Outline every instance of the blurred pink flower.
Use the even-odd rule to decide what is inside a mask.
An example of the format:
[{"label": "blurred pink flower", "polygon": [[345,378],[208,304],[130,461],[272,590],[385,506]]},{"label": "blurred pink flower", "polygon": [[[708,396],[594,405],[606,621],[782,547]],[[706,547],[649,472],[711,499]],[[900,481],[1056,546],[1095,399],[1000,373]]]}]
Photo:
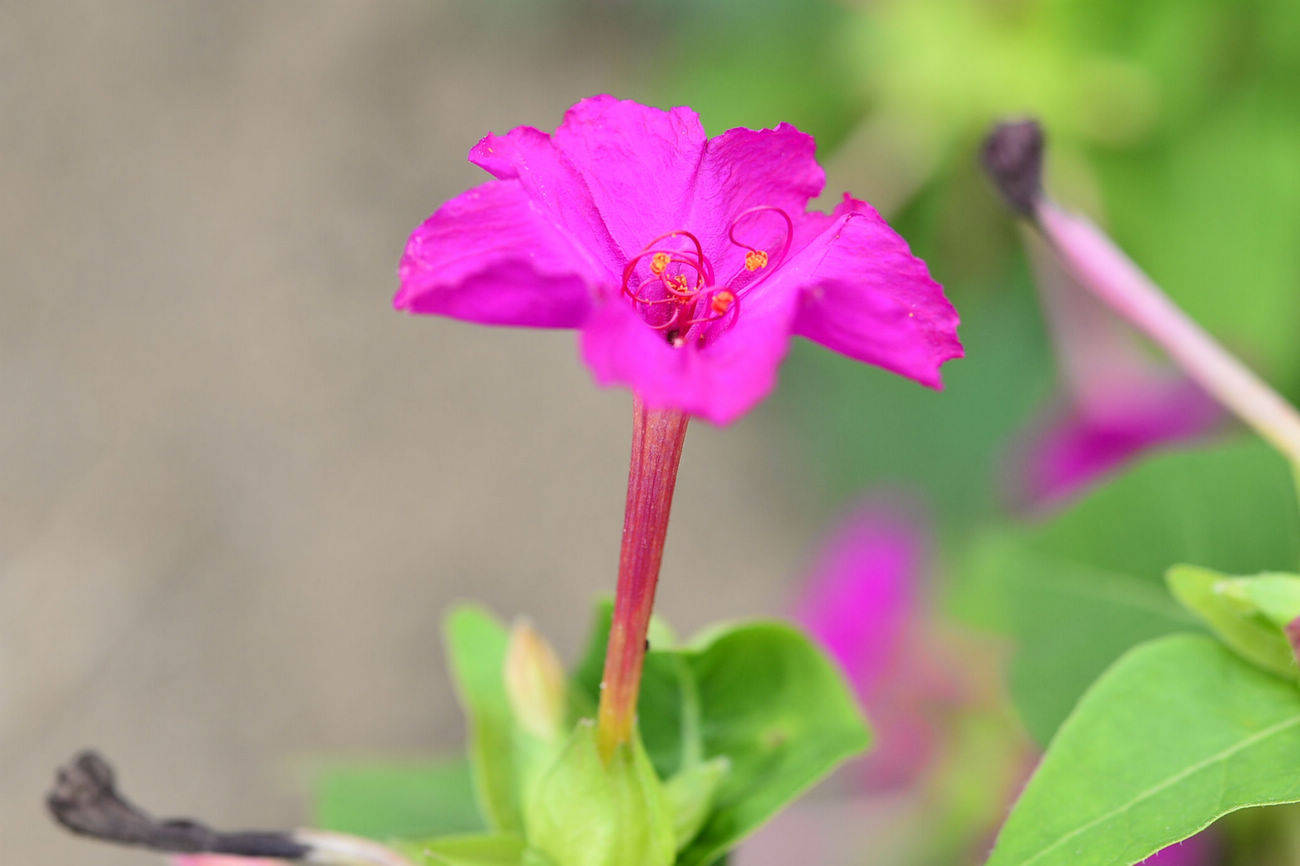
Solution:
[{"label": "blurred pink flower", "polygon": [[956,336],[958,317],[923,263],[869,205],[847,195],[831,215],[806,209],[825,184],[812,139],[786,123],[767,130],[733,129],[709,140],[696,114],[685,106],[666,111],[600,95],[575,104],[552,135],[527,126],[483,138],[468,157],[495,177],[449,201],[413,232],[402,259],[395,308],[489,324],[580,329],[583,356],[599,383],[628,385],[652,408],[676,408],[722,424],[736,419],[770,392],[791,335],[796,333],[863,362],[873,363],[937,389],[940,364],[963,353]]},{"label": "blurred pink flower", "polygon": [[1163,849],[1144,861],[1140,866],[1207,866],[1219,862],[1218,845],[1213,830],[1205,830],[1195,836]]},{"label": "blurred pink flower", "polygon": [[960,702],[961,688],[922,629],[926,616],[922,588],[928,564],[928,538],[922,522],[905,511],[879,503],[861,505],[831,536],[813,567],[797,609],[797,617],[842,666],[875,729],[876,741],[863,765],[865,783],[872,788],[894,788],[914,783],[933,757],[942,706]]},{"label": "blurred pink flower", "polygon": [[1017,500],[1032,507],[1062,500],[1149,449],[1192,439],[1212,431],[1224,417],[1217,403],[1189,379],[1141,353],[1124,323],[1072,280],[1041,242],[1031,238],[1029,246],[1034,272],[1062,370],[1063,396],[1035,421],[1017,443],[1014,470]]},{"label": "blurred pink flower", "polygon": [[227,857],[222,854],[183,854],[172,858],[172,866],[285,866],[285,862],[280,859],[272,859],[240,857]]}]

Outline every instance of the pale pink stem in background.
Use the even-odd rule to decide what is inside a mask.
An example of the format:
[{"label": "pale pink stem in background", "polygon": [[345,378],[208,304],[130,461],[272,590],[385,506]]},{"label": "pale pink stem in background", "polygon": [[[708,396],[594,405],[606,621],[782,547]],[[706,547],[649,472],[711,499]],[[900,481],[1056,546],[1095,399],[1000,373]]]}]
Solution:
[{"label": "pale pink stem in background", "polygon": [[1300,467],[1300,414],[1263,381],[1225,349],[1168,298],[1095,224],[1083,217],[1068,213],[1042,196],[1035,203],[1033,212],[1043,233],[1081,284],[1160,345],[1193,379],[1283,453],[1294,464]]},{"label": "pale pink stem in background", "polygon": [[413,862],[395,851],[369,839],[319,830],[297,830],[293,835],[295,839],[311,847],[311,852],[306,859],[310,862],[325,864],[355,864],[367,866],[416,866]]},{"label": "pale pink stem in background", "polygon": [[1059,359],[1061,375],[1073,404],[1087,416],[1105,418],[1130,409],[1122,398],[1124,393],[1147,381],[1172,378],[1172,370],[1161,370],[1155,360],[1138,345],[1133,332],[1099,299],[1081,288],[1051,245],[1038,233],[1025,229],[1025,244],[1052,339],[1052,346]]}]

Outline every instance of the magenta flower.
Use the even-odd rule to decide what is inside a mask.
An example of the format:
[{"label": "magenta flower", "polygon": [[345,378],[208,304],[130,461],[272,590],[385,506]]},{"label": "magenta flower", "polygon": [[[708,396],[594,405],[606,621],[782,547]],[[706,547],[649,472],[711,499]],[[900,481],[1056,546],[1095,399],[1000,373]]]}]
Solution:
[{"label": "magenta flower", "polygon": [[1209,866],[1220,861],[1217,839],[1214,830],[1206,830],[1192,837],[1163,849],[1142,862],[1141,866]]},{"label": "magenta flower", "polygon": [[767,130],[732,129],[710,140],[693,110],[683,107],[665,111],[603,95],[578,102],[552,135],[527,126],[482,139],[468,157],[495,177],[448,202],[413,232],[402,259],[395,308],[489,324],[580,329],[582,354],[600,385],[627,385],[651,408],[680,409],[721,424],[737,418],[770,392],[792,333],[938,389],[940,364],[963,353],[956,336],[958,317],[924,264],[869,205],[847,195],[831,215],[806,209],[825,184],[811,137],[786,124]]},{"label": "magenta flower", "polygon": [[798,607],[797,617],[842,666],[876,730],[877,742],[864,761],[864,783],[871,788],[892,788],[916,782],[933,757],[944,707],[958,703],[960,689],[945,670],[939,652],[922,627],[927,615],[922,589],[927,567],[927,535],[919,521],[904,511],[877,502],[861,506],[833,533],[813,567]]},{"label": "magenta flower", "polygon": [[1032,243],[1030,257],[1062,372],[1062,396],[1034,421],[1016,445],[1014,466],[1016,498],[1025,505],[1037,506],[1061,501],[1148,450],[1204,436],[1221,423],[1223,414],[1216,402],[1190,379],[1140,353],[1126,324],[1080,287],[1042,243]]}]

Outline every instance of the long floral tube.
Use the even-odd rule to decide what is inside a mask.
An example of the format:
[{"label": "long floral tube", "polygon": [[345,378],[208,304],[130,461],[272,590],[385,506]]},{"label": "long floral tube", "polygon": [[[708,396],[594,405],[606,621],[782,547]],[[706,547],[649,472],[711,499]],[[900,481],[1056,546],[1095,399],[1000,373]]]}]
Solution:
[{"label": "long floral tube", "polygon": [[639,397],[634,402],[634,428],[616,597],[607,649],[598,714],[598,739],[603,755],[608,758],[618,746],[629,741],[635,728],[637,703],[648,632],[675,484],[689,418],[685,413],[670,409],[649,409]]},{"label": "long floral tube", "polygon": [[1035,121],[998,125],[986,140],[983,162],[1007,201],[1038,228],[1079,283],[1161,346],[1191,378],[1300,467],[1300,413],[1213,338],[1172,301],[1103,231],[1085,217],[1065,211],[1044,194],[1041,184],[1043,133]]}]

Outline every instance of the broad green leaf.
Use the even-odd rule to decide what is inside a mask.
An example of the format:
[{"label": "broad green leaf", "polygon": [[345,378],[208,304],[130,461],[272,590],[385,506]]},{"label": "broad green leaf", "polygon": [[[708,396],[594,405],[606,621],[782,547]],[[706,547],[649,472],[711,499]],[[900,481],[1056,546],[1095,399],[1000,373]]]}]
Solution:
[{"label": "broad green leaf", "polygon": [[695,838],[711,813],[718,791],[730,765],[727,758],[719,757],[710,761],[688,765],[666,782],[664,788],[672,816],[677,849],[682,849]]},{"label": "broad green leaf", "polygon": [[430,866],[521,866],[525,845],[519,837],[511,835],[462,835],[436,838],[426,842],[407,846],[411,854]]},{"label": "broad green leaf", "polygon": [[1179,565],[1170,569],[1167,578],[1171,591],[1177,599],[1206,622],[1225,643],[1247,660],[1271,672],[1293,679],[1297,673],[1294,653],[1280,628],[1262,616],[1250,602],[1224,591],[1231,583],[1219,572],[1195,566]]},{"label": "broad green leaf", "polygon": [[474,775],[475,790],[484,818],[492,829],[505,832],[522,833],[522,820],[518,801],[513,756],[513,722],[505,687],[503,670],[508,638],[505,628],[486,611],[473,605],[454,608],[445,621],[445,634],[449,663],[467,719],[470,760]]},{"label": "broad green leaf", "polygon": [[480,830],[483,824],[474,805],[472,782],[468,763],[463,760],[441,762],[383,763],[330,763],[313,772],[315,824],[325,829],[382,840],[423,837]]},{"label": "broad green leaf", "polygon": [[1285,461],[1261,443],[1248,441],[1223,446],[1158,455],[1094,491],[1041,525],[1004,530],[984,536],[968,559],[968,573],[963,593],[978,604],[990,624],[1009,633],[1018,644],[1010,669],[1011,693],[1030,732],[1041,742],[1047,741],[1085,689],[1121,652],[1141,641],[1194,625],[1194,620],[1173,601],[1163,587],[1163,574],[1173,563],[1194,562],[1229,573],[1242,574],[1293,567],[1300,559],[1300,518]]},{"label": "broad green leaf", "polygon": [[1061,728],[1000,833],[987,866],[1119,866],[1136,863],[1168,845],[1193,835],[1221,816],[1246,807],[1300,801],[1300,694],[1295,685],[1257,669],[1208,637],[1183,634],[1163,637],[1132,650],[1108,670],[1086,694]]},{"label": "broad green leaf", "polygon": [[602,759],[596,742],[594,722],[581,721],[563,752],[529,796],[525,805],[528,843],[549,857],[558,866],[671,866],[675,852],[672,816],[661,784],[638,738],[617,748],[607,761]]},{"label": "broad green leaf", "polygon": [[718,786],[714,808],[703,828],[677,859],[680,866],[703,866],[715,860],[846,759],[867,749],[871,735],[858,707],[839,671],[820,649],[797,630],[780,623],[750,623],[714,632],[706,643],[679,651],[689,670],[699,702],[699,722],[705,759],[727,757],[730,767]]},{"label": "broad green leaf", "polygon": [[[761,622],[718,627],[684,647],[650,650],[644,669],[638,714],[639,731],[660,778],[669,779],[704,762],[725,758],[729,766],[714,795],[713,810],[701,830],[679,855],[678,866],[701,866],[712,863],[847,758],[866,749],[871,735],[858,707],[838,669],[813,642],[786,624]],[[594,696],[599,687],[599,673],[589,673],[578,685]],[[597,615],[596,635],[608,630],[608,620]],[[590,645],[603,647],[603,638],[594,636]],[[590,663],[582,669],[598,672],[598,663]]]}]

